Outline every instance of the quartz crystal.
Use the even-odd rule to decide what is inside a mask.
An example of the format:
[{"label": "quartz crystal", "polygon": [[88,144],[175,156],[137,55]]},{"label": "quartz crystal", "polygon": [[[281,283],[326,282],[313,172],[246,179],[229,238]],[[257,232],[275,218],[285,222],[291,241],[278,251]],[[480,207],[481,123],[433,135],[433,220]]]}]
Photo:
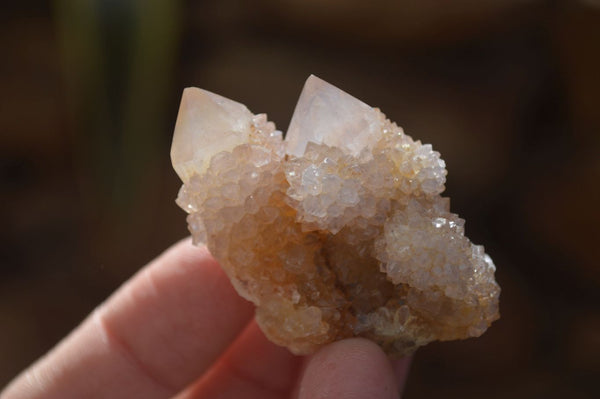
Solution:
[{"label": "quartz crystal", "polygon": [[495,266],[482,247],[473,244],[464,236],[464,220],[449,211],[449,199],[442,197],[446,174],[445,163],[431,146],[412,139],[379,111],[312,75],[304,86],[285,139],[264,114],[253,115],[245,106],[204,90],[190,87],[184,91],[176,125],[171,155],[174,167],[184,183],[176,201],[188,214],[188,226],[196,245],[206,245],[230,278],[238,293],[256,305],[256,321],[269,339],[297,354],[308,354],[331,341],[358,336],[376,341],[390,356],[403,356],[434,340],[449,340],[480,336],[498,316],[499,287],[494,279]]}]

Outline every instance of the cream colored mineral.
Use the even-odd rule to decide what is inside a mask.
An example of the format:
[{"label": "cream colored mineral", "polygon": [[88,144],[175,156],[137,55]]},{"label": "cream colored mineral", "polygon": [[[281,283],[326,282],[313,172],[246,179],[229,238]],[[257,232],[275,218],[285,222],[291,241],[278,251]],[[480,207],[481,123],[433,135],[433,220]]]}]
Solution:
[{"label": "cream colored mineral", "polygon": [[238,293],[256,305],[256,320],[269,339],[299,355],[311,353],[324,344],[347,337],[362,336],[377,342],[391,356],[402,356],[434,340],[449,340],[480,336],[498,316],[499,287],[494,279],[495,266],[481,246],[473,245],[464,235],[464,221],[449,211],[449,199],[441,197],[447,172],[439,153],[413,139],[379,111],[312,75],[305,84],[285,140],[264,114],[252,115],[245,106],[199,88],[185,89],[176,125],[171,154],[174,168],[184,182],[176,202],[189,214],[187,220],[195,245],[206,245],[230,278]]}]

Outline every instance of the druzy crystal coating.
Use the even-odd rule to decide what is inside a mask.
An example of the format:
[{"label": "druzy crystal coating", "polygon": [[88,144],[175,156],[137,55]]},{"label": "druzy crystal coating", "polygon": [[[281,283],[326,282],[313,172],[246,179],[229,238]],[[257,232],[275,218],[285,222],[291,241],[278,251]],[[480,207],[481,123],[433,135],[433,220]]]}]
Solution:
[{"label": "druzy crystal coating", "polygon": [[358,336],[376,341],[390,356],[403,356],[434,340],[449,340],[480,336],[498,316],[499,288],[494,278],[495,266],[482,247],[473,244],[464,236],[464,221],[449,211],[449,199],[442,197],[446,174],[445,163],[431,146],[412,139],[380,112],[313,75],[306,81],[285,139],[264,114],[254,115],[243,105],[199,88],[188,88],[184,92],[176,125],[171,153],[173,165],[183,182],[176,203],[188,213],[187,223],[196,245],[206,245],[224,269],[239,294],[256,305],[256,321],[269,339],[297,354],[308,354],[331,341]]}]

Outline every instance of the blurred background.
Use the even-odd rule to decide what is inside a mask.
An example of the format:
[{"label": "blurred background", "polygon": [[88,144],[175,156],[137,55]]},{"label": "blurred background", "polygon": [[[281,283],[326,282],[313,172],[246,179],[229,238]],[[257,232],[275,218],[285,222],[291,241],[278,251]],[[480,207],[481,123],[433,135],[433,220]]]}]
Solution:
[{"label": "blurred background", "polygon": [[467,220],[467,234],[475,243],[484,244],[498,267],[502,317],[482,338],[448,343],[433,343],[417,352],[406,390],[405,398],[600,398],[600,229],[600,0],[517,0],[400,0],[304,0],[206,1],[142,0],[38,1],[2,2],[0,30],[0,163],[0,387],[74,328],[92,309],[138,269],[172,243],[186,235],[185,214],[173,203],[180,183],[170,165],[169,147],[181,93],[185,86],[198,86],[246,104],[254,113],[265,112],[284,131],[305,79],[313,72],[373,106],[377,106],[415,138],[433,144],[446,160],[449,172],[446,194],[452,198],[452,209]]}]

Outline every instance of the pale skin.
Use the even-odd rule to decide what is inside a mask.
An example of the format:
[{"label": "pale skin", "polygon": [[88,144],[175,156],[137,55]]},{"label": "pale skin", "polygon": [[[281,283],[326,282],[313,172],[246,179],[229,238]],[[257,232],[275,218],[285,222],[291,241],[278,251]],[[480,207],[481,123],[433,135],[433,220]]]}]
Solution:
[{"label": "pale skin", "polygon": [[376,344],[364,339],[348,339],[327,345],[311,356],[299,357],[268,341],[253,320],[253,305],[238,296],[220,267],[205,248],[195,248],[187,238],[176,244],[141,270],[94,311],[69,335],[47,354],[15,378],[0,394],[0,399],[137,398],[242,398],[247,399],[324,398],[398,398],[405,382],[410,360],[390,361]]}]

